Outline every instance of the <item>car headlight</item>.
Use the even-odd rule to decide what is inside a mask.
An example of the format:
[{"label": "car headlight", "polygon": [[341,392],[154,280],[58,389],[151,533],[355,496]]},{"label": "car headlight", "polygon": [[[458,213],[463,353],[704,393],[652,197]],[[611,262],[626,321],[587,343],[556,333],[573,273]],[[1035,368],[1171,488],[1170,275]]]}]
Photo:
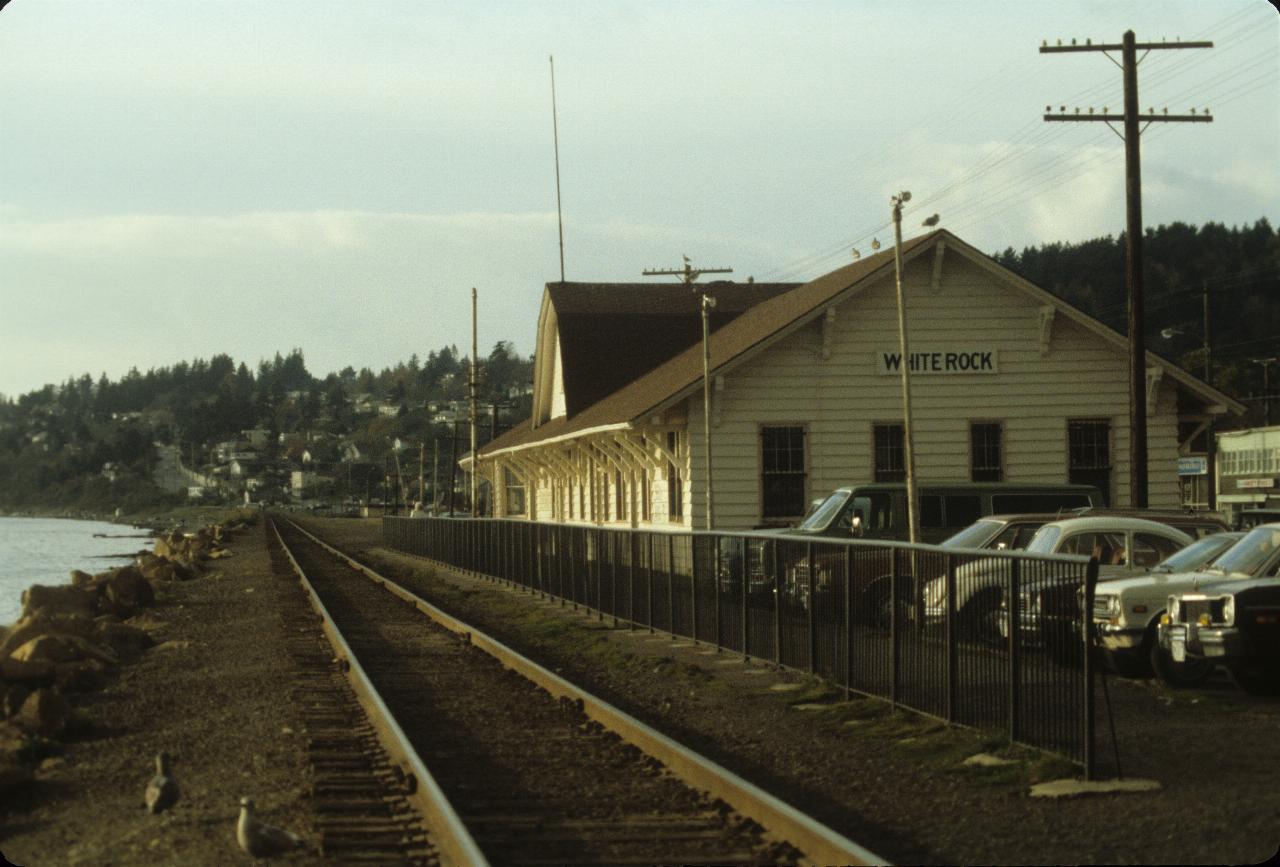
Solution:
[{"label": "car headlight", "polygon": [[1226,625],[1234,625],[1235,611],[1234,596],[1226,596],[1223,600],[1223,620]]}]

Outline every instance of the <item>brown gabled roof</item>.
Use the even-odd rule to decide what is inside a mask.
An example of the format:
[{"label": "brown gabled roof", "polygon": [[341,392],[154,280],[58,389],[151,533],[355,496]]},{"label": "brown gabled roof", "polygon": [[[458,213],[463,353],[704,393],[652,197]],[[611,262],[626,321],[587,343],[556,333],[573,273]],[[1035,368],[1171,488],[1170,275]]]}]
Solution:
[{"label": "brown gabled roof", "polygon": [[[578,413],[546,422],[534,430],[527,420],[479,450],[481,455],[567,436],[595,428],[632,423],[659,412],[701,386],[703,373],[700,341]],[[817,311],[846,291],[893,266],[893,252],[890,248],[750,307],[714,333],[709,345],[712,374],[816,315]],[[940,229],[904,242],[902,249],[904,260],[922,248],[927,248],[942,235],[950,248],[962,249],[994,269],[1007,274],[1028,290],[1122,349],[1128,339],[1064,301],[1017,276],[947,231]],[[1150,352],[1148,358],[1163,365],[1180,382],[1240,413],[1243,405]]]},{"label": "brown gabled roof", "polygon": [[754,305],[795,288],[798,284],[738,283],[719,281],[700,285],[694,292],[681,283],[648,284],[548,283],[545,291],[556,316],[567,416],[576,415],[701,340],[700,294],[705,291],[717,299],[709,321],[713,333]]},{"label": "brown gabled roof", "polygon": [[[557,438],[597,427],[625,423],[647,416],[681,392],[701,382],[702,365],[697,297],[680,286],[681,295],[694,302],[682,315],[696,328],[694,341],[674,355],[579,412],[557,418],[533,428],[527,419],[479,450],[481,455]],[[736,284],[736,288],[775,285],[774,294],[737,313],[732,320],[715,329],[709,346],[713,371],[782,330],[873,273],[893,265],[893,250],[887,250],[832,272],[804,285],[788,284],[794,288],[777,295],[776,284]],[[904,255],[934,237],[934,233],[904,243]],[[600,357],[613,357],[613,348],[589,359],[586,366],[599,366]],[[566,377],[570,363],[567,357],[564,362]]]}]

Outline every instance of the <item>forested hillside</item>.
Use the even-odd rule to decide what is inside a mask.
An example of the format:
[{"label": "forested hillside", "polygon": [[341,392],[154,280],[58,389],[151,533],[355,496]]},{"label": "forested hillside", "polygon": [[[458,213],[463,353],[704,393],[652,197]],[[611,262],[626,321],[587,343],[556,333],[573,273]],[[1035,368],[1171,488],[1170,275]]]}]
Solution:
[{"label": "forested hillside", "polygon": [[[1266,379],[1272,390],[1272,422],[1280,422],[1280,387],[1280,235],[1264,217],[1251,226],[1231,227],[1209,222],[1199,228],[1179,222],[1148,229],[1144,237],[1146,334],[1148,349],[1179,363],[1189,371],[1203,377],[1204,293],[1208,292],[1213,384],[1250,405],[1251,413],[1242,425],[1264,423],[1264,359],[1272,359]],[[1056,243],[1014,251],[1011,247],[995,256],[997,261],[1120,331],[1127,334],[1127,298],[1125,284],[1124,234],[1072,244]]]},{"label": "forested hillside", "polygon": [[[224,354],[140,373],[135,368],[118,381],[85,375],[0,403],[0,508],[60,508],[100,511],[121,507],[127,511],[182,499],[162,492],[151,482],[157,443],[177,445],[186,466],[196,471],[214,462],[213,444],[236,439],[248,428],[266,431],[265,456],[287,463],[291,443],[312,443],[312,450],[336,461],[334,442],[352,443],[360,457],[348,461],[375,475],[397,438],[415,443],[453,437],[453,424],[439,422],[441,413],[457,415],[457,402],[466,400],[469,361],[450,345],[377,372],[349,367],[319,379],[308,371],[301,349],[260,362],[256,371]],[[520,357],[506,341],[497,343],[480,364],[478,396],[487,409],[479,440],[486,442],[493,431],[492,406],[496,403],[499,428],[527,416],[532,360]]]}]

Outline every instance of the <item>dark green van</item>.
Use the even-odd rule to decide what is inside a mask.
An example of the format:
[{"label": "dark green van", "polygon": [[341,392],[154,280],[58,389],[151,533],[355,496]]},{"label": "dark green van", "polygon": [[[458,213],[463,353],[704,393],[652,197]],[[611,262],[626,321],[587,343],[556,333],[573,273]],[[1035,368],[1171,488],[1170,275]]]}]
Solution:
[{"label": "dark green van", "polygon": [[[958,483],[926,484],[918,486],[920,541],[935,544],[988,515],[1016,513],[1059,513],[1081,508],[1102,507],[1105,501],[1095,486],[1070,484]],[[905,483],[874,483],[839,488],[831,494],[800,524],[783,532],[790,534],[830,537],[903,540],[909,537]],[[860,531],[854,531],[854,516],[859,519]]]}]

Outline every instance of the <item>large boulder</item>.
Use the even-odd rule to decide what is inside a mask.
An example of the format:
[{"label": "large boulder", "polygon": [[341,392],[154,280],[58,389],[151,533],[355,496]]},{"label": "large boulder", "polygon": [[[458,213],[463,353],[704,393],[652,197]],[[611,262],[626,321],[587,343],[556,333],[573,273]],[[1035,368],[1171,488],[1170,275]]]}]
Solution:
[{"label": "large boulder", "polygon": [[154,545],[154,551],[157,556],[169,559],[176,559],[185,556],[184,547],[184,537],[178,531],[174,530],[157,538]]},{"label": "large boulder", "polygon": [[188,580],[194,576],[193,571],[181,562],[153,556],[148,559],[141,559],[137,566],[142,575],[154,583],[158,583],[179,580]]},{"label": "large boulder", "polygon": [[80,615],[62,615],[52,616],[41,613],[20,619],[11,629],[0,644],[0,659],[4,659],[15,649],[38,635],[53,633],[71,635],[86,639],[92,639],[96,634],[96,621]]},{"label": "large boulder", "polygon": [[94,659],[110,665],[116,664],[117,659],[109,652],[80,637],[56,633],[46,633],[33,638],[14,650],[10,657],[11,660],[34,662],[42,661],[54,664],[73,662],[83,659]]},{"label": "large boulder", "polygon": [[105,611],[126,618],[153,604],[155,600],[154,591],[151,584],[135,566],[129,565],[117,570],[99,586],[98,591],[107,604],[102,606]]},{"label": "large boulder", "polygon": [[0,662],[0,678],[11,684],[34,685],[46,685],[51,682],[54,669],[53,663],[43,660],[18,660],[11,658],[7,658]]},{"label": "large boulder", "polygon": [[39,688],[26,698],[13,721],[29,732],[55,736],[61,734],[66,728],[72,717],[72,707],[63,695],[50,688]]},{"label": "large boulder", "polygon": [[31,782],[33,778],[33,771],[29,766],[7,758],[0,758],[0,797],[6,796],[10,792],[23,787]]},{"label": "large boulder", "polygon": [[66,615],[76,615],[92,618],[97,612],[97,599],[93,591],[72,585],[49,586],[43,585],[33,585],[22,593],[22,618],[41,614],[49,616]]},{"label": "large boulder", "polygon": [[53,684],[64,693],[83,693],[95,690],[102,686],[107,665],[97,659],[89,658],[54,666]]},{"label": "large boulder", "polygon": [[128,624],[104,622],[97,623],[96,631],[99,642],[107,647],[119,657],[123,659],[134,659],[144,651],[154,646],[155,642],[151,635],[143,629]]},{"label": "large boulder", "polygon": [[6,718],[14,716],[30,694],[32,690],[26,683],[6,683],[0,682],[0,712]]},{"label": "large boulder", "polygon": [[86,588],[91,588],[94,584],[98,576],[86,572],[82,570],[77,569],[70,572],[72,586]]}]

